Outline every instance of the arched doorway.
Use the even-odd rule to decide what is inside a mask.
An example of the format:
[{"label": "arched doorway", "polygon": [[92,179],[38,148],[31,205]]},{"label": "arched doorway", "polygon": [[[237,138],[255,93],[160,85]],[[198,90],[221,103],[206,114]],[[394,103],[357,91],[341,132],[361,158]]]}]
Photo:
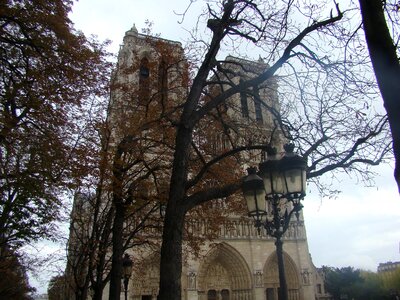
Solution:
[{"label": "arched doorway", "polygon": [[212,290],[208,290],[207,295],[207,300],[217,300],[217,291],[213,289]]},{"label": "arched doorway", "polygon": [[221,292],[221,299],[224,300],[230,300],[230,294],[229,290],[225,289],[224,288]]},{"label": "arched doorway", "polygon": [[238,251],[231,246],[225,243],[221,243],[212,248],[206,256],[199,269],[198,284],[199,300],[212,300],[216,299],[229,300],[237,300],[235,299],[247,300],[251,300],[251,274],[247,264]]},{"label": "arched doorway", "polygon": [[[265,298],[267,300],[278,300],[279,286],[279,276],[277,258],[276,251],[270,255],[265,264],[264,269],[264,276]],[[302,300],[303,298],[301,294],[299,276],[298,277],[299,272],[294,262],[288,254],[284,253],[284,259],[285,273],[288,290],[288,300]]]},{"label": "arched doorway", "polygon": [[230,300],[230,293],[228,289],[223,289],[219,291],[212,289],[213,290],[208,290],[207,295],[207,300],[220,300],[218,299],[225,300]]},{"label": "arched doorway", "polygon": [[153,300],[157,299],[158,292],[159,288],[159,264],[160,260],[158,255],[152,255],[144,260],[139,267],[137,272],[132,275],[132,280],[130,280],[133,288],[131,293],[128,293],[132,296],[128,299],[141,300]]}]

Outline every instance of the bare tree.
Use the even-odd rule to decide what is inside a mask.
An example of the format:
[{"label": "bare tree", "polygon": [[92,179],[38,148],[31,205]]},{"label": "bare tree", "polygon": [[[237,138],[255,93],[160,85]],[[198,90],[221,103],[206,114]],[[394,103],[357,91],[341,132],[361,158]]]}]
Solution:
[{"label": "bare tree", "polygon": [[[118,299],[120,295],[121,261],[124,241],[121,228],[128,219],[128,211],[139,200],[151,200],[160,204],[160,185],[169,181],[166,211],[161,250],[159,299],[181,299],[182,248],[184,237],[184,225],[188,215],[200,207],[205,208],[210,201],[222,198],[240,210],[240,197],[232,197],[241,185],[243,166],[261,157],[266,144],[277,145],[282,140],[294,142],[303,156],[308,159],[308,178],[324,193],[330,193],[320,179],[325,173],[334,177],[344,172],[368,182],[373,174],[370,167],[382,163],[390,152],[390,141],[386,116],[375,112],[373,101],[377,93],[367,60],[368,56],[363,48],[359,49],[351,20],[353,9],[342,11],[336,3],[297,6],[293,1],[273,1],[229,0],[209,2],[204,13],[200,15],[198,24],[207,24],[208,39],[197,35],[201,30],[194,31],[188,53],[189,79],[184,61],[178,61],[170,54],[180,50],[175,46],[159,49],[168,44],[148,37],[148,42],[153,43],[155,62],[145,59],[128,59],[128,52],[121,52],[116,72],[121,72],[121,78],[134,78],[139,74],[138,82],[113,81],[112,90],[118,97],[111,107],[114,111],[111,119],[113,138],[111,189],[114,208],[118,209],[114,217],[112,275],[110,285],[110,299]],[[261,124],[262,119],[245,114],[242,107],[232,100],[240,94],[252,98],[255,106],[259,105],[269,112],[268,128]],[[240,52],[242,48],[252,46],[262,55],[257,67],[249,67],[250,62],[232,57],[221,59],[223,52]],[[164,69],[169,70],[183,70],[174,87],[165,92],[162,78]],[[272,98],[279,97],[279,105],[259,96],[260,89],[269,89]],[[231,110],[244,113],[242,124],[230,116]],[[174,58],[171,64],[155,66],[164,58]],[[147,196],[139,187],[148,180]],[[174,94],[173,101],[169,101],[165,94]],[[158,79],[150,76],[158,71]],[[188,92],[181,93],[183,87]]]},{"label": "bare tree", "polygon": [[[325,13],[325,6],[316,4],[297,8],[293,2],[277,1],[260,2],[243,0],[209,3],[206,11],[202,16],[208,19],[207,26],[211,33],[210,41],[197,40],[205,45],[187,96],[184,100],[176,128],[175,147],[168,202],[165,217],[161,255],[159,299],[181,299],[182,239],[186,212],[210,200],[229,196],[240,188],[241,182],[239,173],[236,181],[223,182],[217,180],[207,187],[200,185],[205,176],[213,173],[213,167],[243,151],[254,149],[262,149],[262,145],[254,143],[250,140],[234,145],[223,153],[214,156],[204,155],[193,146],[197,130],[203,120],[211,116],[218,116],[223,128],[226,124],[220,113],[234,95],[261,85],[275,75],[279,78],[285,94],[281,99],[281,109],[262,104],[273,114],[277,132],[298,145],[301,152],[309,161],[308,178],[313,179],[316,184],[321,184],[316,178],[328,172],[335,174],[342,171],[360,175],[367,170],[364,179],[369,179],[368,167],[382,162],[390,150],[385,116],[368,111],[369,102],[359,103],[355,100],[366,96],[370,100],[375,92],[373,84],[363,66],[363,55],[347,61],[348,42],[345,27],[336,26],[345,16],[336,3],[330,13]],[[224,65],[229,61],[218,61],[218,55],[230,41],[234,45],[241,40],[259,47],[267,66],[257,75],[239,82],[229,79],[234,77]],[[204,163],[199,169],[193,169],[194,156]],[[210,93],[210,86],[220,85],[219,93]],[[296,89],[290,89],[283,84],[288,83]],[[300,17],[302,23],[296,22],[294,17]],[[268,141],[275,140],[270,135]]]},{"label": "bare tree", "polygon": [[[153,248],[155,238],[143,232],[147,229],[156,227],[160,233],[160,215],[154,213],[159,211],[159,203],[143,195],[137,190],[137,186],[145,187],[144,177],[139,178],[130,173],[126,172],[124,168],[131,163],[129,158],[138,157],[136,153],[129,155],[123,149],[128,149],[126,144],[127,138],[122,141],[113,157],[111,151],[110,133],[107,122],[99,115],[97,121],[88,127],[91,139],[92,154],[94,158],[91,163],[92,171],[88,177],[82,179],[82,184],[76,192],[71,217],[69,239],[67,247],[67,264],[65,273],[66,291],[66,297],[74,297],[74,299],[86,299],[91,292],[93,299],[102,299],[103,290],[107,283],[114,280],[120,283],[120,276],[113,276],[112,262],[117,252],[121,251],[121,257],[125,250],[145,245]],[[124,194],[125,188],[114,187],[117,179],[125,184],[130,181],[131,185],[128,193]],[[120,243],[115,243],[115,237],[120,238]],[[133,182],[129,180],[130,176],[137,180]],[[120,203],[114,199],[119,196]],[[125,160],[120,158],[126,154]],[[132,168],[137,165],[133,164]]]}]

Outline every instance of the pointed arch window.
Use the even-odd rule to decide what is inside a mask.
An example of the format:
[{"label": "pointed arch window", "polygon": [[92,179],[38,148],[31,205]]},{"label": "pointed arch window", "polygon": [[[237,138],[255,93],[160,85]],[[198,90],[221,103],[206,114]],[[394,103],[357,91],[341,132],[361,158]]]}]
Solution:
[{"label": "pointed arch window", "polygon": [[259,93],[259,91],[258,87],[254,87],[253,90],[254,97],[255,113],[256,117],[256,121],[260,123],[263,123],[263,117],[262,112],[261,101]]},{"label": "pointed arch window", "polygon": [[[240,93],[241,109],[242,117],[247,118],[249,118],[249,112],[248,108],[247,95],[246,91],[241,91]],[[241,80],[240,78],[240,85],[243,81],[242,78]]]},{"label": "pointed arch window", "polygon": [[150,98],[150,74],[149,61],[146,57],[141,60],[139,71],[139,102],[142,103],[148,103]]}]

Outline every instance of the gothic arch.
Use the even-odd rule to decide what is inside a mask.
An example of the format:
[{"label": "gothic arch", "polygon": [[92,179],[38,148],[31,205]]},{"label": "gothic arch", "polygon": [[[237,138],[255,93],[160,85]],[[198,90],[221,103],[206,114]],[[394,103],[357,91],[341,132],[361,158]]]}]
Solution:
[{"label": "gothic arch", "polygon": [[154,60],[154,54],[151,52],[153,52],[151,48],[147,46],[144,46],[137,50],[137,61],[141,61],[141,60],[146,58],[147,60],[152,61]]},{"label": "gothic arch", "polygon": [[233,247],[225,243],[220,243],[214,247],[209,251],[199,267],[198,276],[198,290],[200,294],[207,295],[208,290],[224,290],[231,291],[231,295],[230,299],[251,299],[251,291],[252,285],[250,269],[241,254]]},{"label": "gothic arch", "polygon": [[150,60],[145,56],[140,60],[139,73],[139,103],[147,105],[146,104],[149,102],[150,98],[150,89],[151,91],[150,84]]},{"label": "gothic arch", "polygon": [[143,296],[152,296],[153,298],[158,294],[159,284],[159,272],[160,258],[158,254],[153,254],[146,258],[138,267],[136,272],[132,276],[132,280],[130,280],[133,293],[130,293],[134,299],[142,299]]},{"label": "gothic arch", "polygon": [[[289,295],[289,299],[301,299],[300,292],[300,288],[299,271],[294,261],[288,254],[284,252],[283,254],[286,280]],[[279,286],[279,278],[277,258],[276,252],[275,250],[268,258],[264,266],[264,271],[263,269],[264,277],[264,287],[266,288],[267,297],[268,299],[268,293],[274,291],[275,295],[277,296],[277,289]],[[271,290],[269,292],[267,290]]]}]

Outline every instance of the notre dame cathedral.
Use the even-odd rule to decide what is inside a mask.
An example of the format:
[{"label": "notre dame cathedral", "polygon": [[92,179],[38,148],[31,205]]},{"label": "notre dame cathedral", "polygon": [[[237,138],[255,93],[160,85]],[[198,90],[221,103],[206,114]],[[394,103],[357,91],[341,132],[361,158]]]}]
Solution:
[{"label": "notre dame cathedral", "polygon": [[[182,275],[182,299],[189,300],[240,300],[278,300],[279,278],[274,239],[266,234],[264,230],[259,231],[255,228],[253,219],[243,215],[234,214],[219,226],[214,239],[203,243],[200,250],[201,256],[184,255],[184,264]],[[176,80],[189,80],[188,64],[184,57],[184,53],[180,43],[138,33],[134,25],[125,35],[119,51],[117,67],[113,75],[109,116],[111,139],[117,140],[123,130],[129,130],[115,120],[123,120],[130,117],[129,113],[138,112],[139,106],[135,107],[135,101],[143,101],[152,95],[152,86],[156,86],[162,91],[173,91]],[[298,300],[331,299],[325,291],[323,276],[313,264],[309,252],[303,216],[298,220],[292,220],[283,240],[284,244],[284,259],[289,299]],[[242,124],[254,122],[260,135],[271,130],[274,117],[260,103],[245,93],[239,93],[231,97],[233,105],[226,107],[225,111],[232,123],[236,123],[242,138],[255,136],[253,132],[245,131],[250,127]],[[128,286],[128,300],[157,300],[159,277],[159,258],[156,252],[152,253],[136,249],[128,252],[133,257],[137,257],[139,252],[144,259],[139,270],[135,267]],[[224,67],[233,71],[230,80],[239,81],[253,72],[268,67],[261,61],[251,61],[229,56],[225,59]],[[277,79],[268,81],[267,86],[260,87],[252,92],[270,107],[279,110],[277,91],[278,86]],[[138,85],[138,97],[128,100],[124,94],[112,88],[127,81]],[[199,237],[207,232],[208,223],[200,218],[189,223],[186,229]],[[157,100],[168,105],[168,101],[180,101],[178,94],[186,92],[179,83],[174,93],[164,92],[159,93]],[[217,147],[222,147],[227,141],[217,135],[214,141]],[[172,67],[167,65],[160,57],[175,61]],[[223,86],[210,87],[210,93],[217,93]],[[104,288],[103,298],[107,298],[108,288]],[[149,80],[156,80],[158,84],[151,84]],[[145,113],[152,109],[150,102],[148,109]],[[135,70],[131,72],[122,71],[128,69]],[[151,74],[152,70],[157,70],[155,75]],[[280,144],[278,139],[274,144]],[[162,56],[159,51],[164,51]]]}]

